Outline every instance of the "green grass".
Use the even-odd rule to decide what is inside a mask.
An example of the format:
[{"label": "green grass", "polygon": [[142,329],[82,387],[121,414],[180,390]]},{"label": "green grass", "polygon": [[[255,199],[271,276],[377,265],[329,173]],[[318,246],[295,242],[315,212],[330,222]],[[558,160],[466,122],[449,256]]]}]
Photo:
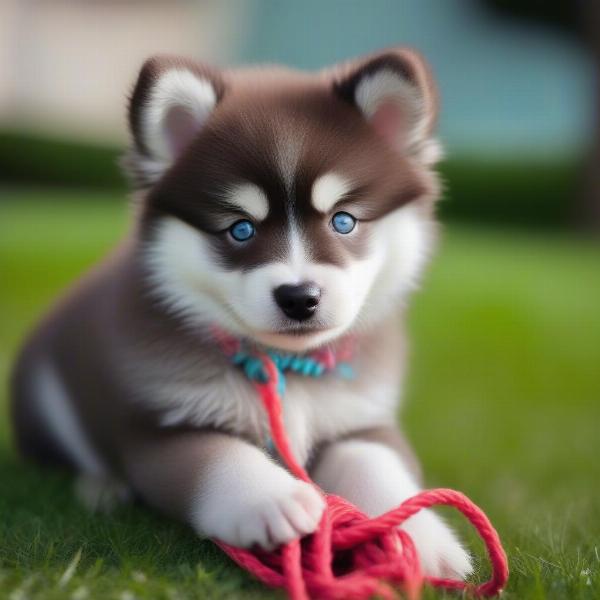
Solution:
[{"label": "green grass", "polygon": [[[404,422],[426,468],[429,484],[460,488],[483,507],[498,528],[510,557],[512,575],[505,598],[598,598],[600,584],[600,246],[559,234],[532,234],[454,227],[447,230],[440,251],[409,314],[413,341]],[[198,540],[190,531],[139,506],[126,507],[109,517],[87,515],[71,497],[71,480],[67,474],[42,472],[18,461],[11,447],[3,393],[0,411],[0,597],[17,599],[242,598],[276,597],[230,564],[210,542]],[[126,227],[126,207],[115,198],[87,192],[21,192],[5,190],[0,210],[0,376],[4,380],[21,337],[60,289],[101,256]],[[481,548],[466,525],[452,516],[479,556]],[[477,575],[485,577],[485,562]]]}]

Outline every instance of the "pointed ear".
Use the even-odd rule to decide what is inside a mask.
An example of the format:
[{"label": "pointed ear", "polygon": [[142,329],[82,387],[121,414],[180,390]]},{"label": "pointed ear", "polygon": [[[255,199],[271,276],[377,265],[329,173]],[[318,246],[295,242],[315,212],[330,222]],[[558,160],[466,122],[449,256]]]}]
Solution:
[{"label": "pointed ear", "polygon": [[183,58],[168,56],[158,56],[148,59],[143,65],[129,103],[129,122],[133,145],[124,161],[124,166],[139,187],[145,187],[156,182],[189,145],[201,129],[224,93],[224,84],[219,74],[208,67]]},{"label": "pointed ear", "polygon": [[342,65],[334,71],[334,91],[343,99],[357,108],[378,134],[391,146],[400,152],[409,154],[427,164],[432,164],[441,158],[441,150],[437,141],[432,137],[437,115],[437,91],[428,66],[423,58],[415,51],[405,48],[395,48]]}]

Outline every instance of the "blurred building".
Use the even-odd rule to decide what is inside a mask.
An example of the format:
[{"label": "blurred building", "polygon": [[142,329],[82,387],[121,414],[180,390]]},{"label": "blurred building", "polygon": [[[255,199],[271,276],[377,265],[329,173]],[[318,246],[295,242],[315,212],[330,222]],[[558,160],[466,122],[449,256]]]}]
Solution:
[{"label": "blurred building", "polygon": [[159,52],[184,53],[223,65],[255,61],[282,62],[305,69],[318,67],[393,44],[411,44],[421,50],[431,62],[439,80],[443,99],[442,134],[452,152],[500,154],[519,152],[524,154],[571,153],[586,141],[592,118],[593,85],[589,61],[582,46],[545,27],[495,18],[476,0],[298,0],[0,0],[0,127],[16,128],[116,142],[124,137],[124,101],[140,64],[148,55]]},{"label": "blurred building", "polygon": [[207,60],[226,63],[230,61],[244,24],[244,4],[205,0],[198,2],[181,0],[0,0],[0,126],[106,141],[115,141],[125,136],[124,117],[125,100],[143,60],[153,53],[168,52],[203,57]]}]

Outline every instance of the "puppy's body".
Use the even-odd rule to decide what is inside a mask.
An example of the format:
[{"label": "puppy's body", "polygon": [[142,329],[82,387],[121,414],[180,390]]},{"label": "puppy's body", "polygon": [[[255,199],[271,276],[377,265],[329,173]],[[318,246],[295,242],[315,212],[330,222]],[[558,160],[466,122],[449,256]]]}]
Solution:
[{"label": "puppy's body", "polygon": [[[140,187],[137,219],[127,240],[56,307],[27,343],[15,370],[13,393],[17,437],[23,453],[41,461],[71,465],[89,481],[114,481],[169,514],[189,522],[198,531],[238,545],[270,547],[315,530],[324,504],[313,488],[292,478],[266,451],[267,423],[250,382],[222,353],[211,332],[215,325],[252,343],[300,353],[328,344],[334,349],[349,335],[355,340],[352,381],[331,374],[315,379],[290,373],[284,401],[285,423],[294,451],[325,490],[346,496],[372,515],[388,510],[418,490],[418,466],[395,424],[405,351],[398,315],[421,270],[433,241],[432,202],[437,192],[430,135],[435,103],[427,72],[416,55],[402,49],[316,76],[273,70],[218,74],[192,63],[171,59],[150,61],[143,70],[132,99],[130,116],[135,145],[127,161]],[[468,558],[444,523],[428,511],[407,522],[430,574],[468,572]]]},{"label": "puppy's body", "polygon": [[[23,352],[15,378],[16,401],[15,412],[23,452],[36,454],[36,458],[52,457],[84,471],[95,471],[91,464],[102,465],[98,471],[123,475],[122,453],[134,430],[173,430],[178,428],[219,429],[238,435],[262,447],[267,436],[267,424],[256,393],[241,370],[232,365],[219,348],[208,329],[182,327],[177,319],[160,309],[147,293],[133,244],[127,243],[82,281],[45,320]],[[364,375],[350,379],[332,376],[325,381],[290,374],[284,399],[286,426],[298,459],[307,462],[319,445],[360,428],[389,425],[394,420],[400,379],[400,330],[394,314],[388,320],[361,337],[353,361],[355,371]],[[90,452],[72,452],[60,423],[36,423],[36,418],[50,398],[73,414]]]}]

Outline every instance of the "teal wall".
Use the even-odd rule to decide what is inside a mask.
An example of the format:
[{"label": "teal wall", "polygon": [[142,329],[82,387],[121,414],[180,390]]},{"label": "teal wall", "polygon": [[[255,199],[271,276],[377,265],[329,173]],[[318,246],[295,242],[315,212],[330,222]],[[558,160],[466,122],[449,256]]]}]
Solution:
[{"label": "teal wall", "polygon": [[422,51],[433,65],[440,84],[443,100],[441,132],[451,151],[497,154],[514,153],[548,155],[569,153],[585,142],[592,113],[592,81],[591,68],[583,49],[561,35],[541,26],[537,28],[523,23],[494,19],[474,0],[255,0],[247,33],[238,48],[239,62],[265,61],[286,63],[301,68],[316,68],[353,56],[398,43],[412,45]]}]

